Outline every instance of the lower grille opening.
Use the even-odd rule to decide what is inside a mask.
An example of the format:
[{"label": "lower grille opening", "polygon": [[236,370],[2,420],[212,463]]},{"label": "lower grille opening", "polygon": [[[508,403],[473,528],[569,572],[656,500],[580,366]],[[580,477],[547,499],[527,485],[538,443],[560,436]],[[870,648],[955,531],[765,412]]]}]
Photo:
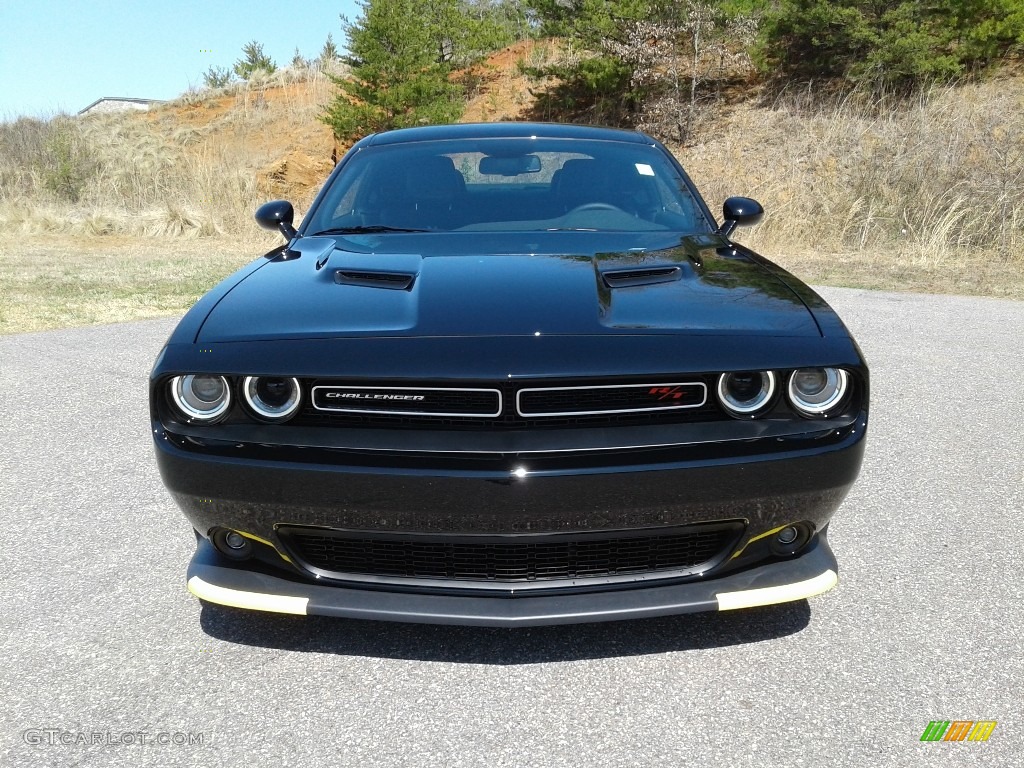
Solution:
[{"label": "lower grille opening", "polygon": [[281,527],[278,532],[286,546],[299,562],[318,575],[343,579],[353,575],[402,580],[435,580],[508,584],[631,577],[646,574],[684,575],[709,568],[730,553],[744,527],[741,522],[644,530],[567,534],[532,534],[516,536],[438,536],[409,534],[399,535],[315,528]]}]

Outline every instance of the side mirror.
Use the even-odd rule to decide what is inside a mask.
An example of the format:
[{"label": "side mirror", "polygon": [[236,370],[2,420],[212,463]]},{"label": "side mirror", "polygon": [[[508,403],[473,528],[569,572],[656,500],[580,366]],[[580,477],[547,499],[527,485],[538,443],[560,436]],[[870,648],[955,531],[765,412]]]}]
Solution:
[{"label": "side mirror", "polygon": [[744,197],[730,197],[723,203],[723,216],[724,220],[717,232],[728,238],[738,226],[751,226],[760,222],[764,214],[764,210],[760,203],[752,199]]},{"label": "side mirror", "polygon": [[276,200],[264,204],[255,212],[255,219],[262,228],[273,231],[279,231],[289,242],[296,237],[297,233],[292,225],[294,217],[294,208],[290,202],[283,200]]}]

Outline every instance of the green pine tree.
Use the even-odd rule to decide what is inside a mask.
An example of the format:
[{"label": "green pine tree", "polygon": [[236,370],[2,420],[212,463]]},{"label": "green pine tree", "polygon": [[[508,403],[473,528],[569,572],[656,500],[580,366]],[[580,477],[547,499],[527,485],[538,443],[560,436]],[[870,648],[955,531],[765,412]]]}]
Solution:
[{"label": "green pine tree", "polygon": [[935,80],[951,79],[988,66],[1024,42],[1024,0],[933,0],[927,3],[911,0],[882,3],[872,0],[780,0],[765,17],[758,56],[765,72],[778,78],[804,80],[827,78],[840,79],[878,89],[889,88],[906,91]]},{"label": "green pine tree", "polygon": [[452,77],[455,70],[467,66],[484,55],[511,42],[515,24],[505,24],[509,15],[493,13],[490,5],[476,0],[362,0],[360,17],[353,24],[343,18],[348,42],[350,77],[331,77],[340,91],[322,118],[339,138],[352,140],[373,132],[425,124],[454,122],[464,108],[463,86]]},{"label": "green pine tree", "polygon": [[240,79],[248,81],[257,71],[262,71],[268,74],[273,73],[277,68],[272,59],[264,53],[262,44],[252,40],[243,47],[244,58],[237,60],[234,66],[234,71]]}]

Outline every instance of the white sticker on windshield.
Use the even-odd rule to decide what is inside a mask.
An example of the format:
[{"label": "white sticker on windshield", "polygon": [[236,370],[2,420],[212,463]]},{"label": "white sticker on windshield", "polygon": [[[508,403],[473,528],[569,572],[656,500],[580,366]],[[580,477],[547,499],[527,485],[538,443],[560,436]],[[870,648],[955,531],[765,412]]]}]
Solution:
[{"label": "white sticker on windshield", "polygon": [[648,164],[636,163],[635,166],[637,170],[640,175],[649,176],[655,176],[655,174],[652,167]]}]

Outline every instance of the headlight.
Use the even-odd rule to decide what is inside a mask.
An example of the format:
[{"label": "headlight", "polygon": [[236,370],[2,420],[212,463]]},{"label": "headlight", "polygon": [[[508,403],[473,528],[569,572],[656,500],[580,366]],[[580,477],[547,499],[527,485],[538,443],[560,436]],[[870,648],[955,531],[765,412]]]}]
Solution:
[{"label": "headlight", "polygon": [[176,407],[187,419],[211,424],[227,413],[231,403],[230,387],[225,377],[212,375],[187,375],[174,377],[170,383],[171,397]]},{"label": "headlight", "polygon": [[843,400],[849,388],[849,375],[844,369],[830,368],[807,368],[795,370],[789,377],[788,396],[793,406],[804,415],[815,416],[823,415],[837,407]]},{"label": "headlight", "polygon": [[719,400],[728,412],[736,416],[749,416],[763,409],[772,401],[776,388],[775,374],[770,371],[746,371],[722,374],[719,378],[717,390]]},{"label": "headlight", "polygon": [[299,408],[301,401],[301,388],[297,378],[273,377],[249,377],[244,379],[242,385],[242,393],[248,407],[258,418],[269,421],[282,421],[291,417]]}]

